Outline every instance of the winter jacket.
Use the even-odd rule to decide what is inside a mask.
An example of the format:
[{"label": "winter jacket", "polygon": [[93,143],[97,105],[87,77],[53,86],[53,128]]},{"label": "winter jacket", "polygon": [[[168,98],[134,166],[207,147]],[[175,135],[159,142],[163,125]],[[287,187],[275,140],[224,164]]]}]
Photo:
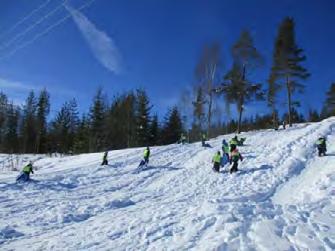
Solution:
[{"label": "winter jacket", "polygon": [[326,144],[326,142],[324,138],[319,138],[316,143],[317,146],[320,147],[327,145]]},{"label": "winter jacket", "polygon": [[23,172],[28,174],[33,173],[33,169],[31,168],[33,168],[31,164],[26,165],[23,169]]},{"label": "winter jacket", "polygon": [[213,158],[212,161],[212,162],[217,163],[221,163],[221,155],[218,153],[216,153]]},{"label": "winter jacket", "polygon": [[229,145],[237,145],[238,144],[238,140],[234,138],[229,141]]},{"label": "winter jacket", "polygon": [[222,145],[222,149],[224,153],[229,153],[229,147],[227,143]]},{"label": "winter jacket", "polygon": [[237,149],[236,149],[232,151],[230,155],[230,161],[233,162],[238,162],[236,161],[241,160],[242,162],[243,158],[242,155],[239,153]]},{"label": "winter jacket", "polygon": [[144,152],[144,158],[149,158],[150,154],[150,150],[149,149],[145,149]]}]

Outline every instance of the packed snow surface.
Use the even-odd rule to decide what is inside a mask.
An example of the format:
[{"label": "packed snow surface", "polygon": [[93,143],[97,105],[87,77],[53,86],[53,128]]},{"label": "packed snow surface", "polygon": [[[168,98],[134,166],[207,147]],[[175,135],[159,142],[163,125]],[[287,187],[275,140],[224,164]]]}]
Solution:
[{"label": "packed snow surface", "polygon": [[[247,138],[245,146],[239,147],[244,159],[239,166],[240,172],[230,175],[226,166],[220,174],[213,172],[211,160],[215,152],[221,148],[222,139],[228,140],[234,135],[225,135],[209,141],[212,147],[204,148],[198,143],[182,145],[176,144],[152,148],[149,166],[138,172],[137,167],[143,153],[143,148],[121,150],[109,152],[109,166],[100,166],[103,153],[89,154],[66,157],[35,157],[35,174],[32,175],[33,181],[26,184],[15,184],[15,178],[19,172],[0,172],[0,250],[269,250],[335,250],[335,118],[330,118],[319,123],[300,124],[285,130],[266,130],[244,133],[240,136]],[[314,143],[321,136],[327,136],[328,156],[318,158]],[[7,155],[1,155],[0,160],[5,159]]]}]

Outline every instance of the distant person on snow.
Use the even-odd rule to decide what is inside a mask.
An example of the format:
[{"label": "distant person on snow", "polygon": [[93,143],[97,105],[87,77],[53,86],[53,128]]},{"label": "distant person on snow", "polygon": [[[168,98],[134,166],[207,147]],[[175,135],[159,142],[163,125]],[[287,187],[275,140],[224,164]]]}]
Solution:
[{"label": "distant person on snow", "polygon": [[229,162],[229,153],[230,149],[228,144],[225,139],[223,139],[222,144],[222,148],[223,154],[221,164],[223,166],[227,163]]},{"label": "distant person on snow", "polygon": [[241,162],[243,159],[242,155],[241,155],[235,145],[235,148],[231,151],[230,156],[230,164],[232,164],[233,162],[233,164],[230,170],[230,173],[237,172],[238,170],[238,163],[239,159]]},{"label": "distant person on snow", "polygon": [[143,154],[144,159],[142,160],[141,161],[139,167],[141,167],[148,164],[149,162],[150,153],[150,149],[151,148],[147,147],[146,148],[144,151],[144,156]]},{"label": "distant person on snow", "polygon": [[180,142],[181,144],[185,144],[186,142],[186,136],[182,133],[180,138]]},{"label": "distant person on snow", "polygon": [[237,136],[234,136],[229,142],[230,152],[232,152],[235,148],[236,150],[236,148],[238,144],[238,140]]},{"label": "distant person on snow", "polygon": [[201,136],[202,146],[205,147],[206,145],[206,140],[207,138],[205,133],[202,133]]},{"label": "distant person on snow", "polygon": [[108,165],[108,158],[107,160],[108,156],[108,151],[106,151],[103,156],[103,160],[101,165],[103,166],[104,165]]},{"label": "distant person on snow", "polygon": [[219,150],[214,156],[212,160],[213,164],[214,162],[213,169],[215,172],[219,172],[220,171],[221,159],[221,154]]},{"label": "distant person on snow", "polygon": [[321,155],[325,156],[326,154],[327,149],[326,148],[326,139],[324,137],[320,137],[317,141],[316,143],[318,151],[318,156],[323,156]]},{"label": "distant person on snow", "polygon": [[29,164],[24,167],[21,173],[17,178],[17,181],[25,181],[25,182],[30,180],[30,173],[34,173],[33,170],[33,166],[31,161],[30,160]]}]

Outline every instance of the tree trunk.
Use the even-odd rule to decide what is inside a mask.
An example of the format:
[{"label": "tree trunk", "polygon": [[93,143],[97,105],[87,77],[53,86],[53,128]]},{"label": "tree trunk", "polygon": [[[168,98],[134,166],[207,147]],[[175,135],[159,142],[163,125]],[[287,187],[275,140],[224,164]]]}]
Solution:
[{"label": "tree trunk", "polygon": [[242,115],[243,111],[243,107],[242,102],[239,106],[239,117],[238,124],[237,133],[240,134],[241,130]]},{"label": "tree trunk", "polygon": [[286,82],[287,90],[288,106],[288,122],[290,127],[292,127],[291,112],[291,91],[289,79],[289,76],[286,76]]},{"label": "tree trunk", "polygon": [[212,70],[210,78],[208,85],[209,98],[208,115],[207,133],[207,136],[209,139],[210,135],[211,124],[212,110],[213,94],[212,90],[213,92],[212,88],[214,80],[216,69],[216,64],[214,64]]},{"label": "tree trunk", "polygon": [[210,92],[209,99],[208,115],[208,119],[207,123],[208,121],[207,128],[207,136],[209,139],[210,135],[211,122],[212,110],[212,101],[213,97],[212,92]]},{"label": "tree trunk", "polygon": [[275,109],[273,108],[272,114],[273,126],[273,127],[276,131],[278,128],[277,118]]},{"label": "tree trunk", "polygon": [[[243,109],[244,100],[243,99],[244,93],[240,93],[240,101],[238,109],[239,109],[239,115],[238,126],[237,133],[240,134],[241,130],[242,115]],[[244,84],[246,71],[246,67],[243,63],[243,69],[242,80],[242,84]]]}]

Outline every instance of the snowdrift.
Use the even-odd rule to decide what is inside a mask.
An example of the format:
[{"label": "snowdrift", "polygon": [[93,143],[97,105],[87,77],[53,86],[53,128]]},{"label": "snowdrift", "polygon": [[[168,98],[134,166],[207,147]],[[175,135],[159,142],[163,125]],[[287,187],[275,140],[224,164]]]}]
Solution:
[{"label": "snowdrift", "polygon": [[[142,148],[113,151],[109,153],[109,166],[100,166],[103,153],[88,154],[59,158],[41,157],[35,163],[37,170],[30,184],[14,184],[17,172],[4,172],[0,176],[0,250],[7,250],[335,250],[335,172],[335,118],[330,118],[319,123],[300,124],[286,130],[266,130],[244,133],[240,135],[247,138],[245,146],[239,148],[244,158],[238,173],[230,175],[227,166],[219,174],[212,171],[211,159],[215,152],[221,148],[222,139],[230,140],[231,134],[208,141],[212,148],[203,148],[200,143],[185,145],[171,145],[152,148],[149,166],[138,172],[137,167],[143,152]],[[329,155],[321,158],[316,156],[315,141],[321,135],[327,137]]]}]

